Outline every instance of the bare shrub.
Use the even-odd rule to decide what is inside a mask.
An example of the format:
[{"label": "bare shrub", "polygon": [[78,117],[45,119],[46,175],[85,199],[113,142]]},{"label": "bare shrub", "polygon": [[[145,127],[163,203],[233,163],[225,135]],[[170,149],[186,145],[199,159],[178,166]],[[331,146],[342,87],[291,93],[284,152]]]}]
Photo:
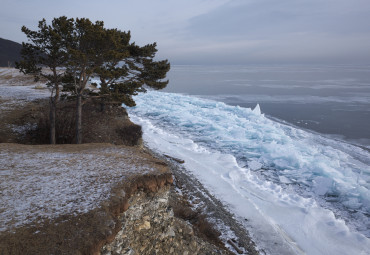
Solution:
[{"label": "bare shrub", "polygon": [[222,248],[225,248],[223,243],[219,238],[221,234],[218,230],[216,230],[212,224],[207,220],[206,215],[202,214],[199,210],[193,210],[189,202],[182,197],[178,197],[178,198],[171,201],[171,206],[173,209],[175,217],[183,219],[190,222],[193,226],[193,228],[197,234],[202,238],[206,239],[216,245]]},{"label": "bare shrub", "polygon": [[[62,102],[57,106],[56,121],[56,144],[68,144],[73,143],[75,134],[75,125],[74,110],[70,103],[66,102]],[[26,137],[28,143],[37,144],[48,144],[50,140],[50,129],[49,110],[49,106],[45,106],[41,108],[36,121],[36,128],[28,131]]]},{"label": "bare shrub", "polygon": [[132,146],[137,145],[140,143],[140,139],[142,138],[142,130],[141,126],[134,124],[130,124],[132,125],[129,125],[117,128],[117,133],[120,135],[122,140],[124,144]]},{"label": "bare shrub", "polygon": [[206,238],[214,243],[220,243],[220,239],[219,238],[221,234],[220,232],[213,227],[211,223],[209,223],[209,222],[204,215],[200,215],[197,219],[195,225],[200,233],[206,237],[208,237]]},{"label": "bare shrub", "polygon": [[[83,130],[82,143],[106,143],[121,144],[131,146],[139,145],[141,143],[142,133],[141,126],[135,124],[130,121],[124,108],[117,106],[109,108],[102,112],[100,106],[90,101],[87,101],[83,106]],[[62,101],[57,105],[56,122],[56,144],[68,144],[75,143],[76,131],[75,102],[67,101]],[[48,144],[50,140],[50,134],[49,107],[46,103],[39,111],[35,119],[36,128],[28,131],[24,143],[39,144]]]},{"label": "bare shrub", "polygon": [[197,212],[193,210],[188,206],[181,203],[177,203],[176,206],[173,207],[174,215],[179,218],[189,221],[191,221],[195,219],[199,216],[199,212]]}]

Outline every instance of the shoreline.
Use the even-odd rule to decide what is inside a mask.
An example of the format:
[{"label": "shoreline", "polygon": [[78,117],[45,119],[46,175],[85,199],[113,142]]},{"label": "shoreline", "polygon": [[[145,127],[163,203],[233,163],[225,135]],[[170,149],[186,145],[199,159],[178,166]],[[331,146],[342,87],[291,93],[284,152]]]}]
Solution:
[{"label": "shoreline", "polygon": [[[174,184],[176,189],[183,195],[189,199],[190,204],[197,208],[195,209],[200,211],[204,214],[210,217],[212,222],[217,222],[218,227],[220,227],[219,231],[228,234],[221,236],[221,237],[228,248],[239,254],[259,254],[264,250],[258,250],[256,244],[247,229],[243,226],[232,212],[218,199],[208,190],[204,186],[192,173],[188,172],[182,164],[185,163],[182,159],[172,158],[164,154],[159,153],[145,146],[146,149],[156,157],[167,162],[174,176]],[[243,253],[239,253],[238,251],[243,251]],[[246,221],[249,219],[243,219]]]},{"label": "shoreline", "polygon": [[[294,250],[293,254],[304,251],[310,254],[322,253],[326,250],[348,254],[367,251],[369,244],[366,234],[366,210],[367,205],[366,187],[362,188],[367,179],[368,166],[362,162],[368,162],[368,152],[357,147],[337,143],[294,128],[271,121],[253,110],[229,106],[225,104],[172,93],[161,93],[153,91],[146,94],[137,96],[138,106],[129,111],[132,120],[143,127],[144,139],[150,148],[178,159],[184,160],[187,170],[197,176],[199,180],[231,209],[239,217],[250,219],[246,224],[256,233],[258,243],[265,243],[262,247],[273,248],[265,250],[272,253],[278,251],[270,245],[277,243],[286,243]],[[346,213],[363,205],[356,214],[347,219]],[[320,199],[330,199],[330,208],[319,204]],[[332,212],[343,209],[341,217]],[[354,192],[360,192],[359,197],[352,200]],[[350,187],[353,192],[347,192]],[[317,238],[323,236],[325,240]],[[359,174],[361,169],[365,172]]]}]

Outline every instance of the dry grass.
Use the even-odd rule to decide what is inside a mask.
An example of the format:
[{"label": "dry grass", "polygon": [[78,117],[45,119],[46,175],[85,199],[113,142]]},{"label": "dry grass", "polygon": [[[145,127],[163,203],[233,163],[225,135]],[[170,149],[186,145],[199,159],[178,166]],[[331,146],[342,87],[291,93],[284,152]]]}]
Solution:
[{"label": "dry grass", "polygon": [[147,176],[140,176],[131,179],[130,183],[122,183],[116,186],[115,191],[123,190],[128,194],[124,197],[120,196],[115,196],[99,208],[92,210],[87,213],[74,216],[68,215],[64,215],[52,220],[46,220],[42,224],[25,226],[17,228],[15,232],[0,232],[0,254],[5,255],[14,255],[33,254],[37,255],[58,254],[96,254],[105,243],[112,241],[119,230],[121,226],[117,216],[128,208],[128,199],[132,192],[139,188],[149,192],[152,182],[157,183],[157,188],[161,188],[158,180],[162,180],[163,186],[172,182],[171,175],[166,174]]},{"label": "dry grass", "polygon": [[[43,102],[39,101],[25,102],[21,104],[17,104],[12,101],[4,99],[0,99],[0,107],[1,111],[0,116],[0,143],[16,143],[21,142],[24,138],[25,132],[21,132],[21,134],[16,130],[21,130],[28,125],[36,124],[36,117],[39,113],[39,109]],[[22,130],[26,132],[26,129]]]},{"label": "dry grass", "polygon": [[25,75],[22,73],[20,73],[18,69],[13,68],[1,67],[0,70],[0,80],[2,83],[7,82],[8,84],[15,85],[21,85],[27,86],[32,85],[41,86],[47,82],[47,80],[42,78],[40,81],[36,82],[33,75]]},{"label": "dry grass", "polygon": [[201,238],[206,240],[225,250],[225,246],[219,237],[221,236],[221,233],[217,230],[214,227],[207,219],[206,215],[203,215],[199,210],[193,210],[191,206],[187,200],[180,196],[175,199],[171,200],[171,207],[173,208],[174,214],[177,217],[186,220],[192,224],[196,234]]},{"label": "dry grass", "polygon": [[184,201],[183,203],[176,203],[175,205],[171,205],[173,206],[174,215],[179,218],[183,219],[187,221],[193,221],[199,217],[199,212],[194,211],[190,206],[190,205],[187,204],[186,205]]},{"label": "dry grass", "polygon": [[212,243],[217,244],[221,244],[223,245],[222,241],[218,238],[221,236],[221,233],[213,227],[213,225],[207,220],[205,215],[200,215],[196,220],[194,224],[199,232],[202,236],[206,237],[206,239],[211,241]]},{"label": "dry grass", "polygon": [[[117,107],[108,109],[104,112],[100,111],[100,106],[88,100],[83,106],[82,119],[82,135],[83,143],[97,143],[106,142],[119,145],[127,145],[132,146],[140,144],[142,134],[141,127],[131,122],[128,117],[126,110],[121,107]],[[56,138],[57,144],[67,144],[74,143],[76,133],[75,106],[74,102],[65,101],[58,104],[56,119]],[[39,114],[35,118],[36,124],[36,128],[27,132],[24,143],[37,144],[48,144],[50,134],[49,109],[49,105],[45,104],[38,112]]]},{"label": "dry grass", "polygon": [[[3,110],[0,115],[0,142],[31,144],[49,144],[50,138],[49,104],[47,99],[28,102],[21,104],[17,104],[8,100],[0,99],[0,106],[8,104],[7,109]],[[126,110],[120,107],[110,108],[101,113],[99,106],[87,101],[83,107],[83,133],[82,135],[84,143],[110,143],[118,145],[127,145],[132,146],[140,144],[142,134],[141,127],[131,122],[128,117]],[[56,138],[57,144],[69,144],[74,143],[76,130],[75,113],[75,102],[63,101],[58,104],[56,120]]]},{"label": "dry grass", "polygon": [[[38,162],[32,162],[31,166],[41,170],[55,167],[64,154],[70,159],[66,168],[70,168],[76,165],[85,165],[78,161],[81,155],[96,155],[96,159],[89,157],[91,163],[85,167],[90,170],[76,169],[76,174],[81,174],[81,171],[94,172],[91,166],[96,166],[97,170],[102,172],[102,185],[111,187],[109,193],[109,198],[100,201],[98,206],[88,208],[87,212],[58,214],[54,217],[41,218],[16,227],[11,227],[7,230],[0,232],[0,254],[93,254],[107,241],[111,240],[119,229],[118,214],[128,209],[128,199],[138,188],[147,192],[154,192],[163,186],[172,183],[172,177],[166,164],[158,160],[136,147],[116,146],[105,144],[59,145],[52,146],[48,145],[31,146],[15,144],[0,144],[0,153],[5,157],[18,158],[19,155],[33,155]],[[8,187],[2,183],[7,183],[9,178],[13,178],[16,171],[21,171],[17,175],[20,180],[29,177],[33,180],[40,180],[35,176],[31,176],[29,171],[23,171],[24,167],[21,163],[13,163],[6,158],[8,165],[4,164],[0,173],[5,172],[2,176],[0,186]],[[120,179],[110,176],[108,169],[95,164],[94,160],[102,163],[109,168],[121,167]],[[41,182],[31,184],[21,181],[25,186],[19,185],[23,194],[28,195],[32,193],[31,189],[37,188]],[[53,170],[54,176],[48,176],[54,180],[58,180],[57,184],[68,185],[61,177],[61,173]],[[50,154],[60,155],[53,161],[45,162],[44,157],[48,160]],[[52,174],[40,170],[39,176]],[[4,206],[5,210],[10,210],[9,206]],[[17,190],[10,190],[12,192],[17,195]],[[46,211],[51,208],[43,206]],[[1,190],[6,194],[9,190]],[[64,195],[60,192],[60,200]],[[8,199],[12,203],[17,200]],[[42,210],[38,215],[45,214]],[[29,210],[25,207],[25,214]],[[9,185],[13,188],[18,185]],[[141,169],[145,169],[146,175]],[[75,177],[72,170],[72,178]],[[87,193],[81,193],[83,197]],[[131,170],[126,168],[131,166]],[[32,158],[28,156],[23,158]]]}]

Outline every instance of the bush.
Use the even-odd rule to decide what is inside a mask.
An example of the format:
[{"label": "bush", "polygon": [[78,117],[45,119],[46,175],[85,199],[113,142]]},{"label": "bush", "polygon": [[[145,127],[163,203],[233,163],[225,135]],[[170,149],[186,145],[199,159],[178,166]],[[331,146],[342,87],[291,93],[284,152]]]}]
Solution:
[{"label": "bush", "polygon": [[179,204],[175,204],[177,205],[173,207],[174,215],[179,218],[189,221],[191,221],[195,219],[199,216],[199,213],[194,211],[187,205],[182,204],[178,203]]},{"label": "bush", "polygon": [[[130,121],[124,108],[120,107],[113,107],[101,112],[100,105],[88,101],[83,105],[82,134],[82,143],[107,143],[120,144],[132,146],[141,144],[142,132],[141,126],[135,124]],[[56,120],[56,144],[71,144],[75,142],[76,132],[75,102],[67,101],[62,101],[57,105]],[[38,144],[48,144],[50,140],[49,104],[45,104],[45,106],[41,107],[35,121],[36,128],[28,131],[26,135],[26,139],[25,143]]]},{"label": "bush", "polygon": [[221,233],[214,228],[207,220],[204,215],[200,215],[202,216],[198,217],[196,222],[195,225],[200,233],[205,236],[206,236],[208,240],[210,240],[214,243],[219,243],[220,241],[219,236],[220,238]]},{"label": "bush", "polygon": [[[56,144],[69,144],[73,143],[75,136],[75,127],[74,108],[68,103],[63,102],[58,105],[56,116]],[[49,106],[40,107],[40,111],[37,117],[36,122],[36,128],[28,131],[26,135],[26,140],[33,144],[48,144],[50,141],[50,127],[49,110]]]},{"label": "bush", "polygon": [[198,235],[223,248],[225,247],[222,242],[219,238],[221,234],[218,230],[216,230],[213,226],[200,211],[195,211],[191,208],[190,204],[186,201],[181,199],[177,201],[171,201],[171,205],[173,209],[175,216],[190,222],[192,224],[195,231]]},{"label": "bush", "polygon": [[131,125],[124,126],[120,128],[117,129],[117,133],[120,135],[123,142],[126,145],[134,146],[139,144],[142,137],[142,130],[141,126],[135,124],[131,124]]}]

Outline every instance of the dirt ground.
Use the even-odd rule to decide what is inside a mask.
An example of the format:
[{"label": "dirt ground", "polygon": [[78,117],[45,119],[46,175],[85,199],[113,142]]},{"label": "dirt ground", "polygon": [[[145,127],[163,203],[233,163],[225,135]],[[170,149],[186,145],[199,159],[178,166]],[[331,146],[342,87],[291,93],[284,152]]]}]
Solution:
[{"label": "dirt ground", "polygon": [[138,189],[154,192],[163,186],[172,183],[172,175],[165,164],[137,147],[117,146],[109,144],[57,145],[24,145],[1,143],[0,148],[1,159],[0,176],[0,190],[2,194],[1,211],[0,254],[89,254],[99,244],[112,237],[119,227],[117,216],[128,208],[127,200]]}]

